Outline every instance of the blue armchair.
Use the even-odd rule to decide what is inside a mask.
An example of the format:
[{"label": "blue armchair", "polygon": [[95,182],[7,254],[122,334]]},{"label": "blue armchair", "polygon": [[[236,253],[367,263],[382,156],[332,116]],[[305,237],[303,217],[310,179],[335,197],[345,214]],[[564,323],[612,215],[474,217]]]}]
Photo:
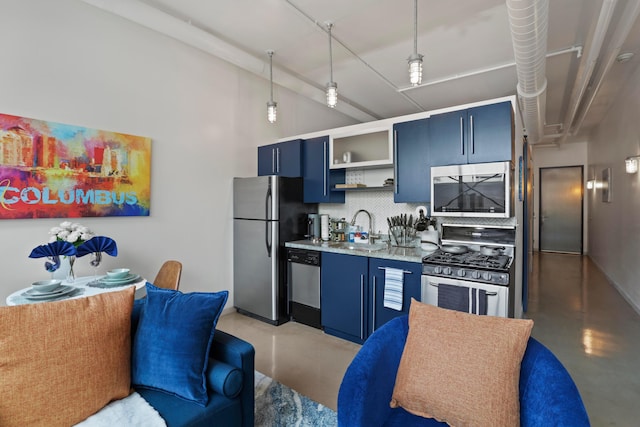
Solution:
[{"label": "blue armchair", "polygon": [[[255,350],[251,344],[225,332],[216,329],[213,340],[207,373],[208,404],[204,407],[164,392],[156,390],[140,388],[136,390],[150,405],[156,409],[169,427],[208,427],[214,425],[219,426],[254,427],[254,370]],[[140,300],[136,300],[132,315],[132,335],[135,334],[140,312],[143,306]]]},{"label": "blue armchair", "polygon": [[[447,426],[437,421],[413,415],[401,408],[390,408],[390,403],[396,375],[408,333],[408,316],[403,316],[392,320],[376,331],[364,344],[348,368],[341,384],[338,399],[338,425],[342,427],[365,426],[369,427],[412,426]],[[534,338],[530,338],[522,361],[519,386],[520,396],[520,411],[521,427],[543,426],[589,426],[589,419],[579,393],[571,377],[559,360],[543,345]]]}]

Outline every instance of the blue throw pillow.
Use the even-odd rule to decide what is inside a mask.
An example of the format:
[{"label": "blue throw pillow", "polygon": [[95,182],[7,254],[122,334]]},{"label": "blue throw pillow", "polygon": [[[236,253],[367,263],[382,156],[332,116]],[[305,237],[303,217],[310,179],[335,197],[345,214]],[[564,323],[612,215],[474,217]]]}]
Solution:
[{"label": "blue throw pillow", "polygon": [[137,331],[133,342],[131,375],[133,386],[163,391],[203,406],[208,402],[206,374],[210,348],[217,322],[228,297],[228,291],[213,293],[205,293],[199,292],[189,293],[159,288],[147,282],[146,287],[147,296],[145,305],[141,311]]}]

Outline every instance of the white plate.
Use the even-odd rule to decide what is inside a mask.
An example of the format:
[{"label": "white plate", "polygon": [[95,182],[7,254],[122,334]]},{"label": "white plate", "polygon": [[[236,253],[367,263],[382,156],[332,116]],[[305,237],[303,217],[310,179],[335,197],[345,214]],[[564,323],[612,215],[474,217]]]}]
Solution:
[{"label": "white plate", "polygon": [[134,274],[130,274],[124,278],[117,279],[103,278],[99,279],[99,283],[104,285],[115,286],[120,286],[135,282],[140,279],[140,275]]},{"label": "white plate", "polygon": [[21,294],[25,298],[33,300],[43,300],[57,298],[68,294],[76,290],[76,287],[72,286],[63,285],[62,287],[63,289],[59,292],[46,294],[38,293],[29,293],[30,289]]},{"label": "white plate", "polygon": [[52,291],[41,292],[36,290],[32,288],[25,291],[25,294],[27,294],[31,296],[42,296],[55,295],[60,293],[64,291],[66,286],[62,285]]},{"label": "white plate", "polygon": [[117,278],[113,278],[106,276],[105,276],[98,280],[105,282],[120,282],[130,280],[136,277],[139,277],[139,275],[131,273],[130,273],[126,275],[127,276]]}]

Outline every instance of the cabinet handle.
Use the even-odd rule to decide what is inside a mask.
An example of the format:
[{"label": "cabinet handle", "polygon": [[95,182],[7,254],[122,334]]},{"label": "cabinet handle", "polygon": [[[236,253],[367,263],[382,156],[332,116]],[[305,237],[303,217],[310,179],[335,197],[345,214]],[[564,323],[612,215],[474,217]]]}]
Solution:
[{"label": "cabinet handle", "polygon": [[277,148],[276,151],[276,173],[279,174],[280,172],[280,148]]},{"label": "cabinet handle", "polygon": [[394,193],[398,195],[398,161],[397,156],[398,158],[397,137],[397,130],[394,129],[394,183]]},{"label": "cabinet handle", "polygon": [[475,150],[474,131],[474,126],[473,115],[470,115],[470,128],[471,150],[471,154],[475,154]]},{"label": "cabinet handle", "polygon": [[[412,274],[412,272],[408,270],[403,270],[403,273],[408,274]],[[379,267],[377,268],[381,270],[385,270],[389,267]]]},{"label": "cabinet handle", "polygon": [[365,275],[361,274],[361,313],[360,318],[361,322],[360,335],[360,339],[364,339],[364,276]]},{"label": "cabinet handle", "polygon": [[323,143],[323,195],[327,197],[327,170],[329,167],[327,155],[327,144],[328,144],[325,140]]},{"label": "cabinet handle", "polygon": [[374,274],[373,279],[373,300],[372,305],[373,309],[372,322],[372,332],[375,332],[376,328],[376,290],[377,286],[376,277]]},{"label": "cabinet handle", "polygon": [[463,139],[464,134],[463,130],[464,128],[463,117],[460,117],[460,154],[462,155],[466,154],[464,152],[464,137]]},{"label": "cabinet handle", "polygon": [[275,174],[276,172],[276,148],[272,149],[272,174]]}]

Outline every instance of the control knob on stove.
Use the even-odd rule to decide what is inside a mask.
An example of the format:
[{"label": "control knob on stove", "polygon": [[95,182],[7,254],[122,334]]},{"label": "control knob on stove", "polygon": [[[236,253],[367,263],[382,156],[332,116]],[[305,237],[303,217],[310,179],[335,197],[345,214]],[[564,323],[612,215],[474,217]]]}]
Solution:
[{"label": "control knob on stove", "polygon": [[492,276],[491,273],[487,272],[484,272],[482,275],[483,279],[486,280],[491,280]]},{"label": "control knob on stove", "polygon": [[466,275],[466,271],[463,269],[461,269],[457,271],[457,276],[462,277],[464,277]]},{"label": "control knob on stove", "polygon": [[473,271],[472,274],[472,278],[477,279],[481,278],[480,277],[480,272],[476,271]]},{"label": "control knob on stove", "polygon": [[447,275],[451,275],[452,273],[452,269],[449,267],[445,267],[443,271],[443,273]]},{"label": "control knob on stove", "polygon": [[435,274],[441,274],[442,272],[442,268],[439,266],[435,266],[433,271],[434,271]]}]

